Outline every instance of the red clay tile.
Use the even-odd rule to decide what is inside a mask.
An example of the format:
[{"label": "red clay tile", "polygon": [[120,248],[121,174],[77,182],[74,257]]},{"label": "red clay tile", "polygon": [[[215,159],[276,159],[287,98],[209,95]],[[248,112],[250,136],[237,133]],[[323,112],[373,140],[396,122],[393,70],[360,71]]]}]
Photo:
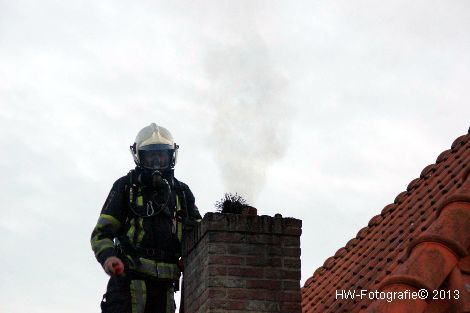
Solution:
[{"label": "red clay tile", "polygon": [[443,161],[447,160],[448,158],[451,154],[451,150],[450,149],[445,151],[444,151],[437,157],[436,162],[437,163],[441,163]]},{"label": "red clay tile", "polygon": [[338,249],[334,256],[338,258],[343,257],[347,252],[345,248],[343,246],[342,248]]},{"label": "red clay tile", "polygon": [[391,203],[391,204],[386,205],[381,212],[381,215],[384,215],[394,210],[397,206],[395,203]]},{"label": "red clay tile", "polygon": [[435,169],[435,164],[431,164],[427,166],[421,171],[420,178],[425,178],[430,177],[430,176]]},{"label": "red clay tile", "polygon": [[410,182],[407,187],[407,191],[410,191],[414,189],[418,186],[420,179],[421,178],[416,178]]},{"label": "red clay tile", "polygon": [[396,196],[396,197],[394,201],[395,204],[401,204],[403,202],[407,195],[407,191],[404,191],[402,192]]},{"label": "red clay tile", "polygon": [[466,257],[461,259],[459,263],[459,268],[460,268],[462,273],[465,274],[470,274],[470,255]]}]

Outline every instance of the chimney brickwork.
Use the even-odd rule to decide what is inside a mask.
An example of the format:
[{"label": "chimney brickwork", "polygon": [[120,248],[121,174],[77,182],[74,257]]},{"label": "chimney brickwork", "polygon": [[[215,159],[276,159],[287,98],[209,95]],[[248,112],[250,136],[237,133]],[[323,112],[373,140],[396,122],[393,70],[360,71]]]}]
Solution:
[{"label": "chimney brickwork", "polygon": [[184,288],[184,313],[257,312],[301,313],[300,277],[301,279],[300,240],[302,221],[294,218],[214,213],[207,213],[194,231],[187,236],[183,246],[183,255],[185,259]]}]

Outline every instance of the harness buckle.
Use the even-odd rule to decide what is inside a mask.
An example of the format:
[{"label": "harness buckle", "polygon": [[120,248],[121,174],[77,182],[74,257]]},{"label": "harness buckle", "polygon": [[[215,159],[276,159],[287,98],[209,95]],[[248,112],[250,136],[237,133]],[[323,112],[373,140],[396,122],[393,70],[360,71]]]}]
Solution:
[{"label": "harness buckle", "polygon": [[148,217],[152,216],[155,212],[154,208],[153,207],[152,201],[148,201],[147,204],[147,217]]}]

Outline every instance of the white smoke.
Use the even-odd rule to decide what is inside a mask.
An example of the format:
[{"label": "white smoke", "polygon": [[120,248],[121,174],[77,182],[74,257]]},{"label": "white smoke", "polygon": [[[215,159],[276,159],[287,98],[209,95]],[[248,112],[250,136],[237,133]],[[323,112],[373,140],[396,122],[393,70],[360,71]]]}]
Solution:
[{"label": "white smoke", "polygon": [[210,86],[210,106],[215,115],[215,119],[212,135],[215,157],[220,167],[227,192],[238,193],[247,199],[248,203],[253,204],[266,182],[266,174],[271,164],[282,157],[289,141],[291,109],[283,96],[288,81],[270,61],[268,51],[260,36],[233,46],[227,46],[210,52],[206,64],[206,70]]}]

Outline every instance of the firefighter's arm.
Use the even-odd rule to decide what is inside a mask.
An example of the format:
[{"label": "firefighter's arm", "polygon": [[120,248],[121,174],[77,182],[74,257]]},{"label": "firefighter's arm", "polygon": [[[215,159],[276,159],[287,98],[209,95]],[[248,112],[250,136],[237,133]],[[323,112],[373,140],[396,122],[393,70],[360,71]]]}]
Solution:
[{"label": "firefighter's arm", "polygon": [[[104,204],[96,225],[91,235],[91,246],[97,260],[103,267],[108,274],[110,272],[110,268],[105,268],[105,263],[111,256],[118,260],[114,246],[114,240],[123,225],[123,212],[125,195],[124,197],[125,180],[120,177],[114,184]],[[113,262],[108,262],[106,265],[111,265],[117,261]]]},{"label": "firefighter's arm", "polygon": [[193,227],[202,220],[202,218],[196,205],[195,204],[195,198],[189,187],[185,186],[186,188],[185,193],[187,204],[187,218],[185,222],[186,226],[189,226],[189,229]]}]

